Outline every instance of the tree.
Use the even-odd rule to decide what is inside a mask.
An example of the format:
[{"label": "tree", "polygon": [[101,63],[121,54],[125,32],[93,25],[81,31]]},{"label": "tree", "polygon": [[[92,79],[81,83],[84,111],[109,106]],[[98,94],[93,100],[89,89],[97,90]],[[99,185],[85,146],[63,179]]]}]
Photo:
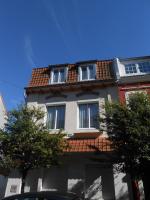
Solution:
[{"label": "tree", "polygon": [[[103,130],[105,125],[107,128],[107,132],[109,137],[112,142],[112,146],[116,155],[117,155],[117,160],[119,168],[122,172],[126,172],[130,174],[134,184],[136,182],[133,180],[138,180],[144,177],[145,172],[146,174],[148,164],[150,161],[150,98],[148,94],[142,93],[137,93],[130,95],[127,104],[117,103],[107,103],[105,109],[106,107],[106,113],[103,118],[100,119],[100,122],[103,124],[102,127]],[[135,191],[134,196],[137,200],[137,194]]]},{"label": "tree", "polygon": [[22,105],[15,109],[9,112],[8,116],[8,120],[4,129],[0,131],[0,163],[1,167],[9,170],[14,169],[18,169],[22,175],[22,184],[21,191],[23,194],[24,190],[25,180],[28,170],[33,169],[41,168],[43,167],[48,168],[52,165],[57,165],[59,162],[59,156],[62,155],[63,151],[67,144],[64,139],[64,134],[61,133],[61,131],[57,134],[49,134],[49,131],[43,122],[44,113],[41,110],[34,107],[30,108],[26,105]]}]

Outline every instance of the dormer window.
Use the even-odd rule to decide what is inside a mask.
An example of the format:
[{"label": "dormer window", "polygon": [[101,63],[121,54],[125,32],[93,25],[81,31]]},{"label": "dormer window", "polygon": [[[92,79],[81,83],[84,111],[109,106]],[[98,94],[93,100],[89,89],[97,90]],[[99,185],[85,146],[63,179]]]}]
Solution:
[{"label": "dormer window", "polygon": [[84,65],[79,67],[79,80],[82,81],[88,80],[92,80],[96,78],[96,68],[95,64],[91,64],[87,65]]},{"label": "dormer window", "polygon": [[137,75],[143,74],[150,73],[150,62],[148,61],[146,62],[141,62],[129,64],[125,64],[125,73],[128,75],[136,74]]},{"label": "dormer window", "polygon": [[64,83],[66,81],[67,77],[67,68],[55,68],[57,69],[53,69],[51,73],[51,83]]},{"label": "dormer window", "polygon": [[150,62],[143,62],[139,63],[139,71],[142,73],[150,73]]},{"label": "dormer window", "polygon": [[132,74],[137,73],[137,68],[135,64],[126,64],[125,66],[125,70],[126,74]]}]

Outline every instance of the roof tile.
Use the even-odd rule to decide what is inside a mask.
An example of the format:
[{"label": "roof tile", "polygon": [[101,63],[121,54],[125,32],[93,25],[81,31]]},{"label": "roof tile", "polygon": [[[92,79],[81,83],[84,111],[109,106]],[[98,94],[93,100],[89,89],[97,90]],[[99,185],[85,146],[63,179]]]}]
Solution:
[{"label": "roof tile", "polygon": [[[50,81],[50,76],[51,68],[49,67],[45,67],[41,68],[34,68],[32,72],[32,76],[30,81],[28,87],[48,86]],[[96,78],[99,80],[109,80],[115,78],[113,77],[112,68],[112,60],[107,60],[103,61],[96,61],[92,63],[96,63]],[[67,83],[74,83],[78,81],[78,65],[80,64],[66,64],[66,65],[68,68],[68,74]],[[87,62],[88,64],[88,61]]]},{"label": "roof tile", "polygon": [[89,152],[104,151],[102,152],[112,151],[111,143],[109,139],[107,138],[101,137],[99,137],[95,139],[73,139],[75,138],[68,139],[68,142],[69,146],[65,151],[65,152],[69,152],[73,153],[78,152]]}]

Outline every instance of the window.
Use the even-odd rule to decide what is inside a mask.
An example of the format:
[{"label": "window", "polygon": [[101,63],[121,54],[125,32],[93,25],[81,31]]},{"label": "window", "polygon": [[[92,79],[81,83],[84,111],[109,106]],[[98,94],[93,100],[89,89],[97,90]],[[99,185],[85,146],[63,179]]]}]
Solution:
[{"label": "window", "polygon": [[131,96],[136,93],[145,93],[146,94],[147,93],[146,90],[135,90],[133,91],[126,91],[125,94],[125,98],[127,105],[128,103],[128,102]]},{"label": "window", "polygon": [[139,63],[139,69],[141,73],[150,73],[150,62],[143,62]]},{"label": "window", "polygon": [[96,78],[96,66],[92,64],[90,65],[80,66],[79,69],[79,75],[80,77],[79,76],[80,81],[83,80],[91,80]]},{"label": "window", "polygon": [[130,74],[137,73],[136,65],[134,64],[129,64],[125,65],[125,70],[126,74]]},{"label": "window", "polygon": [[89,103],[85,104],[79,104],[79,128],[98,128],[98,113],[99,115],[98,111],[99,111],[98,107],[98,103]]},{"label": "window", "polygon": [[61,106],[50,106],[47,108],[48,112],[47,119],[47,125],[49,129],[64,129],[65,115],[65,106],[63,105],[59,105]]},{"label": "window", "polygon": [[140,74],[145,73],[143,74],[148,73],[150,73],[150,62],[148,61],[146,62],[142,62],[130,64],[125,64],[125,73],[129,75],[132,74]]},{"label": "window", "polygon": [[66,81],[67,77],[67,69],[65,68],[60,68],[58,69],[53,69],[51,75],[51,83],[62,83]]}]

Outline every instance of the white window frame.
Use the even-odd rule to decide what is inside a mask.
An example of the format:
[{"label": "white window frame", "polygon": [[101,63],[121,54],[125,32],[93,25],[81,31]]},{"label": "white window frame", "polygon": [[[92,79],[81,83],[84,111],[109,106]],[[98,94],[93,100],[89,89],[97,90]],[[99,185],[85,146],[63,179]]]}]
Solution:
[{"label": "white window frame", "polygon": [[137,93],[140,93],[138,94],[142,93],[147,94],[147,91],[145,90],[140,89],[138,90],[130,90],[125,92],[125,98],[127,105],[130,97],[130,95]]},{"label": "white window frame", "polygon": [[[50,83],[53,84],[58,84],[65,83],[67,79],[68,73],[68,68],[66,67],[63,67],[59,68],[53,68],[51,71],[51,79]],[[65,80],[64,81],[60,81],[60,70],[63,69],[64,69],[65,76]],[[58,82],[54,82],[54,71],[57,70],[58,70]]]},{"label": "white window frame", "polygon": [[[54,103],[56,104],[51,103],[47,103],[46,106],[47,113],[46,122],[47,124],[48,116],[48,108],[51,107],[58,107],[56,106],[60,107],[58,106],[64,106],[65,110],[64,114],[65,112],[64,117],[64,131],[65,129],[65,124],[66,110],[66,104],[64,103]],[[48,129],[51,130],[61,130],[59,129],[56,128],[57,124],[57,120],[56,119],[57,119],[57,115],[58,111],[56,109],[55,117],[55,122],[54,129]]]},{"label": "white window frame", "polygon": [[[95,80],[96,78],[96,64],[88,64],[86,65],[80,65],[79,68],[79,81],[84,81],[91,80]],[[88,75],[87,79],[82,79],[82,69],[83,67],[87,67],[87,77]],[[92,65],[94,70],[95,76],[95,78],[90,78],[89,67],[90,66]]]},{"label": "white window frame", "polygon": [[137,63],[138,65],[138,69],[140,74],[150,74],[150,72],[140,72],[140,68],[139,70],[140,66],[139,64],[148,63],[149,63],[149,67],[150,65],[150,61],[142,61]]},{"label": "white window frame", "polygon": [[[126,63],[124,65],[124,72],[126,76],[139,75],[150,74],[150,73],[146,72],[140,72],[139,66],[140,68],[139,64],[146,62],[149,62],[150,64],[150,61],[138,61],[140,62],[136,62]],[[125,66],[129,64],[130,66],[130,64],[133,65],[131,64],[135,65],[137,72],[135,73],[128,73],[130,74],[126,73]]]},{"label": "white window frame", "polygon": [[89,112],[88,116],[89,115],[88,117],[89,119],[89,123],[87,128],[80,128],[79,125],[80,122],[78,121],[80,121],[79,116],[79,105],[92,104],[93,102],[93,104],[97,103],[98,105],[98,114],[100,112],[99,105],[99,101],[97,100],[92,100],[88,101],[78,101],[77,104],[77,129],[80,130],[94,130],[98,128],[90,127],[90,110],[88,107],[89,111],[88,114]]}]

